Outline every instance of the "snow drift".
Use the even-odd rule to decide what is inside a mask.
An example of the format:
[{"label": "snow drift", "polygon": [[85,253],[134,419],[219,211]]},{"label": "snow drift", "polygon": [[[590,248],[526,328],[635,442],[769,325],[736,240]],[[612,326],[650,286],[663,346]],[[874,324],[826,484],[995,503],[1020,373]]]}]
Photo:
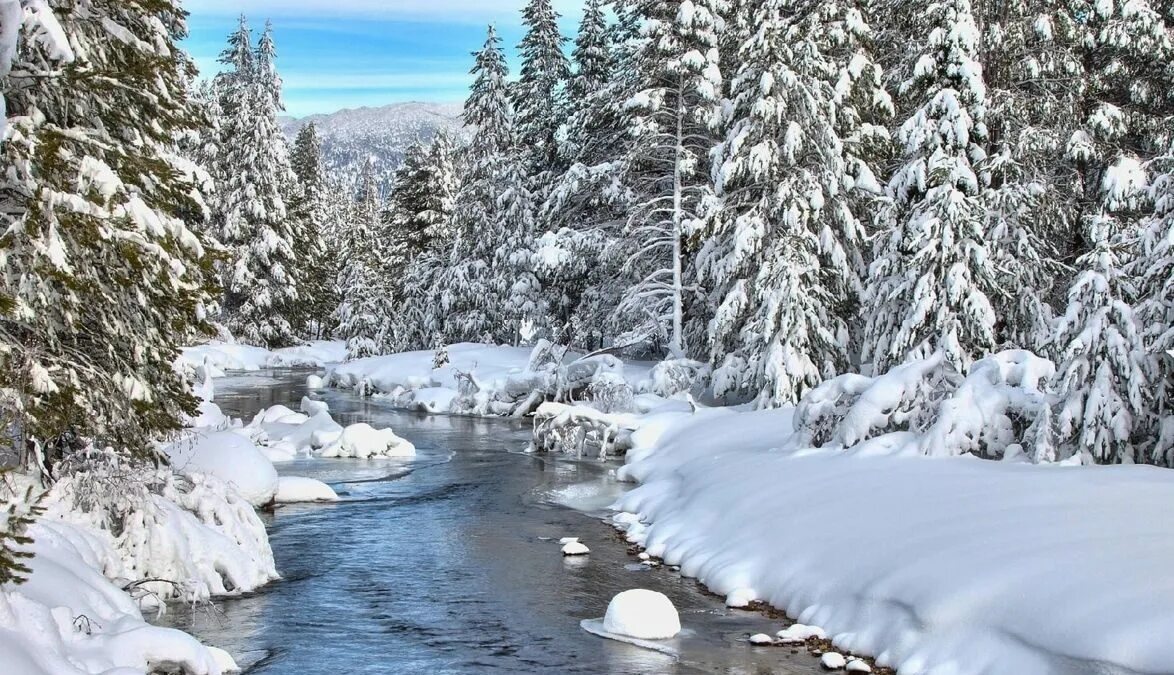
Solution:
[{"label": "snow drift", "polygon": [[1158,673],[1174,669],[1174,576],[1174,520],[1141,515],[1162,513],[1174,500],[1174,473],[1142,466],[1087,467],[987,461],[972,457],[934,458],[906,450],[925,440],[912,432],[865,452],[808,448],[796,440],[792,410],[745,413],[710,411],[664,419],[634,433],[635,445],[620,476],[642,484],[618,501],[615,522],[634,541],[740,606],[757,599],[783,609],[804,623],[822,626],[842,649],[878,655],[878,661],[907,673],[1003,674],[1010,673]]}]

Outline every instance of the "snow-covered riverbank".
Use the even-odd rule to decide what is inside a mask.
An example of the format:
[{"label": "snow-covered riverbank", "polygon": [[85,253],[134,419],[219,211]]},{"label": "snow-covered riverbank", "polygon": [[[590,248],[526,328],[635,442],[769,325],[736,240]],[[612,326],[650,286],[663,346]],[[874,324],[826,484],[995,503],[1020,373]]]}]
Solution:
[{"label": "snow-covered riverbank", "polygon": [[1174,667],[1174,648],[1168,638],[1174,622],[1174,521],[1157,516],[1174,503],[1174,472],[1150,467],[1078,467],[875,453],[870,456],[796,445],[792,410],[737,413],[713,408],[696,414],[670,413],[646,418],[620,477],[641,483],[617,502],[615,524],[633,541],[739,606],[761,600],[806,623],[823,626],[839,648],[872,655],[903,673],[1025,674],[1170,672]]},{"label": "snow-covered riverbank", "polygon": [[[167,600],[196,603],[253,592],[278,577],[266,530],[254,508],[275,502],[332,501],[339,499],[327,484],[307,478],[279,477],[272,463],[304,456],[338,457],[411,456],[415,448],[390,430],[360,424],[344,427],[334,422],[325,403],[304,399],[301,413],[282,406],[269,407],[248,423],[227,417],[212,400],[214,387],[205,376],[200,411],[178,438],[158,449],[171,460],[170,466],[132,465],[110,451],[93,450],[72,457],[39,504],[45,509],[28,528],[30,560],[26,583],[0,587],[0,661],[4,675],[60,675],[102,673],[118,669],[139,672],[179,670],[190,675],[213,675],[237,670],[232,657],[177,630],[152,626],[145,621],[143,611],[165,611]],[[9,474],[3,493],[24,512],[28,478]],[[208,362],[203,362],[196,374],[209,376]]]}]

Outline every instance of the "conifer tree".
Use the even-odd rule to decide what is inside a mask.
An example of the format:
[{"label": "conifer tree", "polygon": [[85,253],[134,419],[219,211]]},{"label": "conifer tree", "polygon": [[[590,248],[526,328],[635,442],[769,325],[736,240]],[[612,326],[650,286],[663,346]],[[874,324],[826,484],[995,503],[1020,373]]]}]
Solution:
[{"label": "conifer tree", "polygon": [[177,45],[186,35],[185,12],[169,0],[95,0],[57,7],[55,27],[47,34],[31,28],[12,57],[16,60],[4,84],[8,124],[0,151],[5,169],[0,188],[0,387],[9,394],[1,414],[23,449],[40,447],[48,464],[61,452],[90,439],[130,455],[151,455],[151,441],[181,426],[181,416],[196,405],[185,383],[172,367],[179,348],[206,330],[205,248],[186,220],[196,223],[205,216],[200,171],[177,153],[176,140],[194,130],[199,118],[187,90],[195,68]]},{"label": "conifer tree", "polygon": [[1156,163],[1159,169],[1151,190],[1155,211],[1146,221],[1141,236],[1139,256],[1136,266],[1127,271],[1137,276],[1141,287],[1138,314],[1148,355],[1146,361],[1149,386],[1144,390],[1150,422],[1143,428],[1154,442],[1151,452],[1151,461],[1169,467],[1174,467],[1174,152],[1167,151]]},{"label": "conifer tree", "polygon": [[515,127],[520,147],[529,160],[528,174],[535,175],[553,168],[557,159],[557,146],[554,136],[561,122],[563,87],[570,75],[570,65],[563,50],[566,40],[560,33],[558,25],[559,14],[554,10],[551,0],[529,0],[522,13],[527,32],[518,47],[521,60],[519,79],[512,89],[512,101],[516,116]]},{"label": "conifer tree", "polygon": [[648,1],[638,7],[644,38],[636,44],[631,66],[635,80],[643,87],[624,105],[630,119],[633,144],[625,158],[625,184],[635,192],[625,233],[624,253],[636,280],[626,292],[618,310],[632,337],[652,340],[673,355],[685,355],[685,306],[693,285],[687,277],[689,269],[690,239],[704,220],[712,189],[708,168],[708,153],[714,144],[721,111],[722,76],[718,66],[718,44],[723,25],[724,0],[702,0],[691,2]]},{"label": "conifer tree", "polygon": [[464,121],[477,130],[466,151],[461,185],[454,202],[454,239],[448,262],[440,272],[438,304],[445,314],[444,336],[449,342],[512,338],[498,315],[506,300],[500,293],[502,285],[496,263],[498,246],[505,238],[499,228],[504,224],[497,201],[504,192],[503,171],[516,147],[506,79],[509,72],[495,27],[490,26],[484,47],[475,54],[474,81],[464,109]]},{"label": "conifer tree", "polygon": [[872,363],[874,372],[882,372],[912,356],[923,357],[938,349],[960,371],[995,346],[995,318],[991,300],[997,289],[984,227],[985,210],[982,198],[987,179],[978,169],[985,159],[985,89],[978,57],[978,35],[969,0],[947,0],[929,4],[917,17],[917,27],[929,36],[928,49],[918,60],[911,79],[902,86],[901,95],[918,106],[900,128],[899,139],[904,148],[902,163],[889,185],[893,205],[886,210],[875,261],[871,265],[865,305],[869,312],[863,361]]},{"label": "conifer tree", "polygon": [[390,300],[385,291],[384,261],[387,248],[380,236],[380,194],[375,182],[373,164],[369,159],[363,170],[359,194],[350,215],[339,285],[342,290],[341,301],[336,314],[339,337],[347,342],[347,359],[364,358],[382,353],[390,314],[388,308]]},{"label": "conifer tree", "polygon": [[291,321],[298,301],[296,258],[292,243],[295,238],[294,224],[287,210],[286,199],[295,181],[284,140],[276,118],[281,109],[280,84],[274,61],[276,55],[271,28],[266,29],[255,51],[242,50],[241,45],[249,42],[249,29],[243,17],[240,26],[231,38],[221,60],[231,69],[217,77],[222,96],[221,107],[224,112],[221,160],[214,171],[220,190],[220,239],[232,257],[225,275],[226,296],[223,308],[235,336],[248,343],[274,348],[296,343]]},{"label": "conifer tree", "polygon": [[604,0],[587,0],[575,42],[575,48],[572,54],[574,72],[569,81],[569,109],[577,111],[607,85],[613,66],[606,17],[604,13]]},{"label": "conifer tree", "polygon": [[[871,168],[859,157],[851,156],[835,125],[837,119],[862,117],[847,94],[840,67],[827,52],[845,40],[847,31],[864,32],[859,21],[848,23],[833,2],[797,18],[789,0],[767,0],[755,10],[748,23],[756,28],[736,58],[742,65],[732,83],[732,125],[717,153],[720,163],[715,169],[721,208],[705,231],[706,241],[698,259],[703,281],[714,288],[719,308],[710,326],[715,394],[757,399],[760,405],[793,404],[826,376],[843,371],[848,362],[847,323],[855,309],[863,226],[853,214],[853,191],[875,191]],[[854,51],[841,67],[863,79],[866,55]],[[880,83],[874,66],[870,81]]]},{"label": "conifer tree", "polygon": [[298,182],[290,206],[291,221],[300,224],[301,232],[292,242],[298,273],[298,286],[302,301],[295,315],[297,332],[307,336],[311,331],[324,338],[323,326],[339,303],[333,291],[337,262],[330,254],[323,232],[332,225],[330,210],[326,195],[327,185],[322,165],[321,144],[315,124],[311,123],[301,129],[296,137],[291,156],[291,166]]},{"label": "conifer tree", "polygon": [[1145,386],[1142,340],[1129,299],[1137,293],[1131,281],[1124,273],[1122,262],[1110,238],[1113,218],[1095,220],[1088,238],[1095,243],[1094,249],[1076,262],[1081,271],[1069,292],[1067,309],[1055,327],[1055,346],[1059,355],[1057,386],[1062,399],[1057,419],[1059,432],[1068,450],[1064,455],[1080,454],[1101,463],[1132,463],[1141,460],[1130,441],[1143,414],[1143,390]]}]

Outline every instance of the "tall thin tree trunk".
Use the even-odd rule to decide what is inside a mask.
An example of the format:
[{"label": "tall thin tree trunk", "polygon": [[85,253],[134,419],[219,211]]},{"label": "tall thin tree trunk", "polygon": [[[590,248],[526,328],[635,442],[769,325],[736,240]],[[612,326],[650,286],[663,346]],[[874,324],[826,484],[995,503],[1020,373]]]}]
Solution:
[{"label": "tall thin tree trunk", "polygon": [[684,101],[682,96],[684,85],[682,77],[678,83],[678,91],[676,111],[676,141],[674,162],[673,211],[673,226],[672,230],[673,242],[673,322],[670,349],[674,357],[683,357],[683,274],[682,270],[683,200],[683,188],[682,163],[685,150],[683,144]]}]

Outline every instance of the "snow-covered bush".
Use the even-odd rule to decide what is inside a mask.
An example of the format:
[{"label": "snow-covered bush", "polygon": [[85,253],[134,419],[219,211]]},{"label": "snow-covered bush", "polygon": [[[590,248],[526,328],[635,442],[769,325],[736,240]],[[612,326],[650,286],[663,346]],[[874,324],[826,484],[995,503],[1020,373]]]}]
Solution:
[{"label": "snow-covered bush", "polygon": [[89,448],[64,462],[46,501],[47,518],[82,525],[103,535],[120,558],[119,569],[106,569],[106,575],[123,579],[145,600],[179,598],[190,601],[253,590],[278,577],[265,529],[251,504],[226,483],[208,474],[175,475],[168,467],[129,462],[110,449]]},{"label": "snow-covered bush", "polygon": [[628,412],[633,409],[634,397],[632,388],[629,384],[621,375],[610,372],[605,372],[596,377],[587,388],[586,401],[591,405],[602,412],[608,413],[617,412]]},{"label": "snow-covered bush", "polygon": [[927,358],[910,360],[876,377],[846,374],[826,382],[806,396],[795,411],[795,426],[800,444],[847,449],[873,447],[894,450],[914,450],[930,456],[975,455],[994,459],[1027,452],[1034,462],[1058,460],[1051,444],[1051,403],[1045,388],[1056,372],[1053,363],[1024,350],[1009,350],[977,361],[965,376],[958,374],[940,351]]},{"label": "snow-covered bush", "polygon": [[694,390],[697,386],[704,386],[709,380],[711,373],[711,369],[709,365],[694,360],[681,358],[682,359],[667,359],[657,364],[650,373],[649,378],[646,382],[642,382],[639,388],[642,393],[652,393],[666,398]]}]

